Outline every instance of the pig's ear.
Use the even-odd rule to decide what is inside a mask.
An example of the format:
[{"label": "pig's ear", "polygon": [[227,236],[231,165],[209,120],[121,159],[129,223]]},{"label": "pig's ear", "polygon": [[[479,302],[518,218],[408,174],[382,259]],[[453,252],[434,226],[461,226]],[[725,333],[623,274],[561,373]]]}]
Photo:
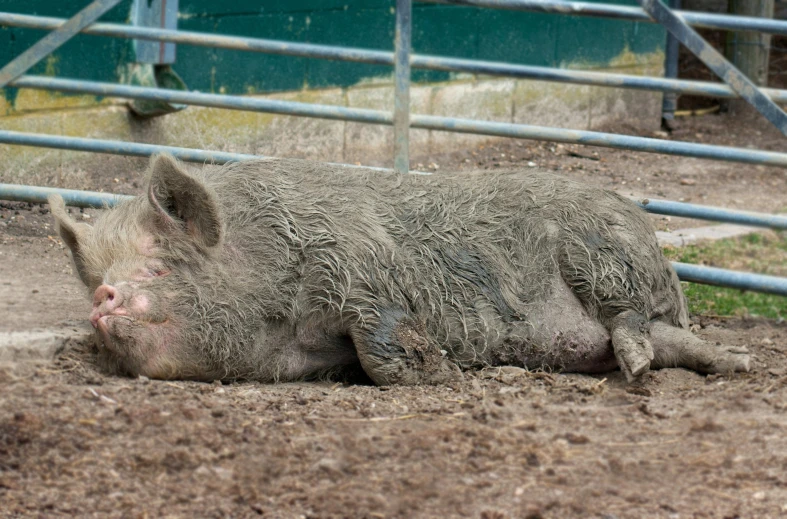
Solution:
[{"label": "pig's ear", "polygon": [[90,286],[90,280],[82,254],[86,238],[92,231],[92,227],[85,223],[80,223],[73,220],[67,212],[63,198],[59,195],[50,195],[48,198],[51,212],[55,219],[56,230],[65,244],[69,249],[78,275],[81,280],[86,286]]},{"label": "pig's ear", "polygon": [[148,200],[167,229],[180,229],[199,243],[207,247],[213,247],[220,242],[222,235],[222,228],[218,205],[212,191],[200,181],[191,176],[176,159],[168,155],[158,155],[153,158],[148,189]]}]

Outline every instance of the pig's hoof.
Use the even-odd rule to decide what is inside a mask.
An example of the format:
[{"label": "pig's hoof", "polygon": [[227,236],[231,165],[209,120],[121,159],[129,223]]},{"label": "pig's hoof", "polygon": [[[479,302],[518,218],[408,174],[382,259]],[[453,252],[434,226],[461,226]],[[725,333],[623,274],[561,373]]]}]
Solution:
[{"label": "pig's hoof", "polygon": [[652,361],[654,357],[652,346],[648,340],[644,335],[636,333],[632,333],[629,329],[621,327],[614,330],[612,336],[613,349],[618,363],[628,382],[631,382],[649,370]]},{"label": "pig's hoof", "polygon": [[618,363],[628,382],[631,382],[649,370],[654,356],[653,348],[648,338],[649,325],[644,316],[634,311],[624,311],[612,320],[611,335],[613,350]]},{"label": "pig's hoof", "polygon": [[719,373],[748,372],[750,369],[750,359],[748,349],[740,347],[723,347],[718,349],[717,353],[711,364],[705,371],[709,373]]}]

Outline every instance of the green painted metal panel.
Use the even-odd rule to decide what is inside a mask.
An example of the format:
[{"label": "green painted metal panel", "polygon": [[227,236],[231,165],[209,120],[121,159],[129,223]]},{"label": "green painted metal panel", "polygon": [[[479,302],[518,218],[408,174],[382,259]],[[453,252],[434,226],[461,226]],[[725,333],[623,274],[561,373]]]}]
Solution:
[{"label": "green painted metal panel", "polygon": [[558,21],[558,28],[556,52],[556,64],[565,66],[573,62],[590,65],[599,65],[607,63],[623,52],[628,45],[631,22],[576,16],[563,16]]},{"label": "green painted metal panel", "polygon": [[[177,50],[177,58],[174,67],[183,78],[189,88],[207,92],[248,93],[303,89],[306,72],[306,60],[302,58],[261,54],[231,50],[181,45]],[[180,28],[194,31],[260,37],[292,41],[304,41],[307,29],[306,14],[281,14],[189,18],[181,21]]]},{"label": "green painted metal panel", "polygon": [[556,66],[556,56],[558,29],[561,16],[545,14],[495,10],[483,10],[478,13],[480,38],[479,58],[491,60],[542,66]]},{"label": "green painted metal panel", "polygon": [[[478,58],[480,40],[478,19],[479,9],[445,6],[416,4],[413,11],[413,51],[417,53],[467,58]],[[417,70],[413,70],[411,76],[414,81],[421,82],[434,82],[447,80],[450,76],[448,72]]]},{"label": "green painted metal panel", "polygon": [[[360,9],[355,8],[344,10],[327,10],[317,11],[310,14],[311,22],[309,28],[308,41],[313,43],[342,45],[382,50],[391,50],[393,46],[394,30],[394,18],[388,9],[381,8],[371,9]],[[366,79],[393,75],[393,67],[324,60],[309,60],[307,83],[309,87],[318,88],[355,84]]]},{"label": "green painted metal panel", "polygon": [[[560,16],[558,22],[559,26],[556,65],[563,66],[573,63],[592,66],[604,66],[626,51],[637,53],[649,53],[663,49],[666,33],[659,25],[653,24],[579,16]],[[636,6],[638,2],[629,0],[596,0],[591,3],[604,3]]]},{"label": "green painted metal panel", "polygon": [[[430,4],[415,4],[413,20],[413,49],[419,53],[549,66],[585,65],[603,67],[626,51],[642,54],[663,50],[665,32],[657,25],[584,17],[531,13]],[[392,50],[394,29],[393,0],[244,0],[218,2],[211,0],[180,0],[179,28],[188,30],[388,50]],[[391,67],[251,53],[179,45],[174,68],[191,89],[209,92],[241,93],[295,90],[305,88],[344,87],[371,80],[392,77]],[[47,61],[38,65],[31,73],[118,82],[126,64],[134,61],[130,41],[79,35],[60,49]],[[86,5],[88,0],[73,2],[58,0],[3,0],[1,10],[67,18]],[[0,64],[7,62],[43,36],[43,31],[0,27]],[[128,23],[132,0],[125,0],[103,17],[101,21]],[[433,71],[413,71],[413,79],[424,83],[449,79],[449,73]],[[636,5],[636,0],[602,0],[607,3]],[[5,89],[6,99],[14,100],[14,89]]]},{"label": "green painted metal panel", "polygon": [[644,23],[632,23],[631,26],[630,36],[628,42],[630,50],[635,53],[648,53],[656,51],[663,51],[665,43],[666,34],[663,28],[659,25]]},{"label": "green painted metal panel", "polygon": [[[64,77],[105,81],[118,81],[118,67],[132,59],[130,41],[79,34],[63,45],[50,56],[30,69],[29,74],[54,75]],[[55,0],[4,0],[0,8],[12,12],[69,18],[88,5],[89,0],[77,2],[66,2]],[[16,28],[3,28],[0,41],[9,41],[9,46],[0,45],[0,63],[3,65],[23,52],[47,34],[45,31]],[[132,0],[125,0],[101,17],[101,21],[120,23],[127,23]],[[13,88],[2,89],[5,99],[13,103],[17,95],[17,89]]]},{"label": "green painted metal panel", "polygon": [[[307,13],[316,11],[335,10],[345,10],[351,7],[356,8],[361,4],[366,4],[370,2],[359,2],[355,0],[273,0],[255,1],[251,0],[218,2],[214,0],[196,0],[190,1],[182,0],[179,7],[180,12],[187,17],[218,16],[254,16],[262,14],[294,13],[299,12]],[[388,4],[389,2],[381,0],[378,4],[383,3]]]}]

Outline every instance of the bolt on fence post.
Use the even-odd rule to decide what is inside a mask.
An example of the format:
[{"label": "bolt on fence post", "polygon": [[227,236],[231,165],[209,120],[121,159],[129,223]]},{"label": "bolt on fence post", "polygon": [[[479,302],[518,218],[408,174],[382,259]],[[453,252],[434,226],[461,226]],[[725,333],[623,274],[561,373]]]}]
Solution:
[{"label": "bolt on fence post", "polygon": [[410,62],[412,27],[411,19],[412,15],[412,0],[396,0],[395,55],[395,89],[394,112],[394,170],[398,173],[409,173],[409,137],[410,115]]}]

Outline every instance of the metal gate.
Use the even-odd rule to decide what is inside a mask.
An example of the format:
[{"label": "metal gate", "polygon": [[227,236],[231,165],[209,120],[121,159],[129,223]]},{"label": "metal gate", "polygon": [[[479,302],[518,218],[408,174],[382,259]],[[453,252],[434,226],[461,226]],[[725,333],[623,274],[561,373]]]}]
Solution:
[{"label": "metal gate", "polygon": [[[412,0],[396,0],[396,32],[393,52],[191,32],[162,28],[93,22],[121,0],[96,0],[69,20],[0,12],[0,25],[50,30],[49,34],[0,70],[0,88],[8,86],[160,102],[282,114],[394,126],[394,171],[401,174],[409,171],[409,128],[414,128],[596,146],[743,163],[787,167],[787,154],[781,153],[585,131],[427,115],[411,114],[409,93],[411,68],[478,74],[724,98],[744,98],[786,135],[787,115],[776,103],[787,103],[787,90],[757,88],[699,36],[690,26],[720,29],[758,31],[787,35],[787,21],[671,10],[658,0],[638,0],[641,7],[555,0],[421,0],[426,2],[490,8],[602,17],[662,24],[673,36],[703,60],[726,83],[719,83],[559,69],[554,68],[416,54],[411,53]],[[394,66],[395,72],[395,104],[393,112],[297,102],[202,93],[23,74],[80,31],[87,34],[155,42],[164,58],[167,44],[184,44],[263,53]],[[0,143],[136,156],[167,152],[184,161],[223,163],[261,158],[253,155],[105,140],[0,130]],[[787,230],[787,217],[669,201],[644,199],[635,202],[651,213]],[[787,279],[679,263],[672,263],[680,279],[787,296]],[[70,206],[112,206],[124,197],[100,193],[0,183],[0,199],[43,202],[50,193],[60,193]],[[161,19],[176,20],[178,2],[163,2]]]}]

